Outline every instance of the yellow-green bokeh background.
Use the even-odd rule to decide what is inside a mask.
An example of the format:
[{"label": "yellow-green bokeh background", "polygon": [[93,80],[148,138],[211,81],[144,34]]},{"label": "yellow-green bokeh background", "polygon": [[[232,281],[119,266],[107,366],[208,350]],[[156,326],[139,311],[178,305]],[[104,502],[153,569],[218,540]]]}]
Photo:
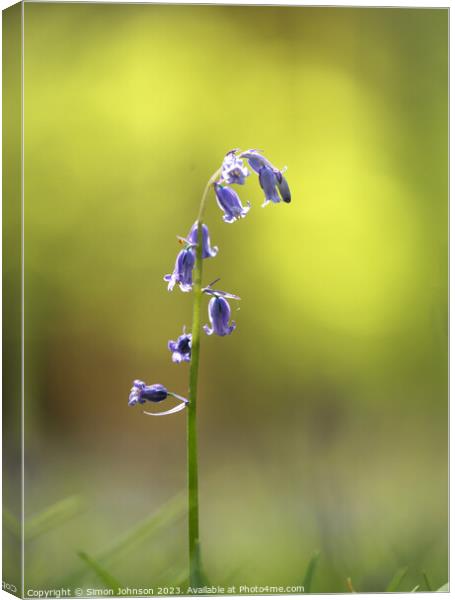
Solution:
[{"label": "yellow-green bokeh background", "polygon": [[[242,296],[235,334],[227,338],[203,338],[199,406],[201,511],[201,538],[206,569],[213,582],[231,577],[232,583],[299,585],[311,551],[322,550],[314,591],[344,591],[347,575],[359,591],[382,591],[398,567],[410,567],[401,589],[412,589],[426,570],[435,587],[447,581],[447,10],[63,4],[25,4],[25,149],[26,513],[30,515],[71,494],[82,494],[88,506],[81,515],[28,546],[26,582],[37,587],[78,566],[77,549],[95,553],[185,486],[185,415],[150,420],[126,405],[132,379],[156,380],[185,395],[188,367],[171,364],[166,344],[191,322],[191,295],[167,292],[162,276],[171,271],[177,250],[176,234],[185,235],[194,219],[205,182],[231,147],[260,147],[277,166],[287,165],[293,203],[261,207],[262,196],[254,175],[240,192],[253,206],[246,220],[226,226],[213,198],[205,216],[220,256],[206,263],[206,282],[222,276],[222,287]],[[108,568],[126,585],[166,583],[166,569],[186,566],[185,522]]]}]

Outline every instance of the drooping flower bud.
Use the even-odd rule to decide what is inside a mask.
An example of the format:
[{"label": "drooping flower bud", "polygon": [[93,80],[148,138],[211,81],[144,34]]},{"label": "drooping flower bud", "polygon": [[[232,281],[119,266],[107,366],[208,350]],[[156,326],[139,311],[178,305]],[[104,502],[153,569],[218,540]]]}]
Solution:
[{"label": "drooping flower bud", "polygon": [[274,172],[271,168],[267,166],[263,166],[259,171],[259,181],[260,185],[264,192],[265,196],[265,200],[262,206],[266,205],[271,201],[275,203],[280,202],[280,197],[277,190],[277,180]]},{"label": "drooping flower bud", "polygon": [[128,405],[133,406],[137,404],[144,404],[148,401],[155,403],[159,403],[170,397],[177,399],[180,403],[169,410],[157,412],[151,412],[143,411],[145,415],[154,416],[162,416],[175,413],[185,409],[189,402],[187,399],[167,390],[163,385],[159,384],[147,385],[141,380],[134,380],[129,397]]},{"label": "drooping flower bud", "polygon": [[147,401],[155,402],[156,403],[165,400],[169,394],[167,389],[162,384],[155,384],[148,386],[141,380],[135,380],[131,389],[129,397],[128,405],[133,406],[137,404],[143,404]]},{"label": "drooping flower bud", "polygon": [[[205,224],[202,224],[202,257],[203,259],[216,256],[218,252],[218,246],[211,247],[210,242],[210,238],[208,228]],[[198,222],[196,221],[193,225],[189,233],[187,238],[188,242],[193,245],[197,245],[198,231]]]},{"label": "drooping flower bud", "polygon": [[286,179],[283,175],[283,171],[279,171],[275,173],[277,181],[278,188],[283,201],[287,203],[291,203],[291,194],[289,186]]},{"label": "drooping flower bud", "polygon": [[236,326],[234,320],[230,326],[229,323],[231,312],[230,306],[227,300],[223,297],[211,297],[208,307],[208,314],[211,325],[211,329],[208,325],[204,325],[204,331],[209,335],[215,334],[221,336],[225,336],[231,334],[235,327]]},{"label": "drooping flower bud", "polygon": [[219,206],[224,211],[223,220],[228,223],[231,223],[240,218],[244,218],[250,209],[250,203],[248,202],[246,207],[243,206],[237,193],[232,189],[226,186],[222,186],[217,183],[214,184],[216,197]]},{"label": "drooping flower bud", "polygon": [[178,283],[182,292],[189,292],[192,288],[192,273],[195,262],[194,250],[191,248],[187,248],[180,251],[177,257],[174,270],[172,274],[168,274],[164,276],[164,280],[168,282],[168,290],[172,291],[176,283]]}]

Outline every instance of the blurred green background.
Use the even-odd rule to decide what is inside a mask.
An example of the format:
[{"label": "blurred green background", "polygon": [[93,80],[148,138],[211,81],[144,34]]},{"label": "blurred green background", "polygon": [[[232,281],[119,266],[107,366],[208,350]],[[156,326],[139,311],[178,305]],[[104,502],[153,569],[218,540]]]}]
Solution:
[{"label": "blurred green background", "polygon": [[[57,528],[29,541],[26,558],[26,583],[33,587],[56,584],[82,567],[78,549],[96,555],[186,486],[185,415],[152,420],[126,405],[133,378],[159,382],[186,395],[188,366],[172,364],[166,344],[191,323],[191,297],[176,290],[170,295],[161,277],[172,270],[178,247],[175,236],[188,234],[206,181],[231,147],[260,148],[279,168],[287,164],[293,202],[261,208],[262,196],[254,174],[239,192],[254,205],[246,219],[227,226],[213,198],[205,216],[220,256],[205,263],[205,283],[221,276],[220,287],[241,295],[235,334],[226,338],[203,338],[199,395],[201,539],[205,568],[212,582],[266,585],[301,585],[306,564],[315,549],[322,553],[312,588],[319,592],[345,591],[348,575],[358,591],[383,591],[398,568],[409,567],[399,589],[421,585],[424,570],[435,588],[447,581],[447,123],[448,10],[63,4],[25,4],[25,140],[26,516],[32,517],[56,501],[75,495],[83,499],[83,510]],[[185,517],[105,566],[124,584],[137,587],[175,582],[187,564]],[[77,576],[78,582],[100,587],[99,578],[88,570]]]}]

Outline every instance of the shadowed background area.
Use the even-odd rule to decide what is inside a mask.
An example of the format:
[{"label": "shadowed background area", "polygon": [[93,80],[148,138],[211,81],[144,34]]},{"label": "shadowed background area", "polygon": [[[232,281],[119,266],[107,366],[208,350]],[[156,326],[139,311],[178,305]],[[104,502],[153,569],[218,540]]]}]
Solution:
[{"label": "shadowed background area", "polygon": [[[31,518],[62,498],[80,497],[82,505],[69,520],[29,541],[26,559],[26,584],[36,587],[69,580],[82,568],[78,581],[101,588],[100,578],[76,555],[80,549],[94,556],[186,487],[185,414],[152,420],[126,405],[133,378],[161,383],[186,396],[188,365],[172,365],[166,343],[191,323],[191,295],[167,291],[162,275],[172,271],[178,247],[175,236],[189,233],[205,183],[231,147],[260,148],[279,168],[287,164],[293,202],[260,208],[263,198],[254,173],[239,192],[253,207],[243,221],[226,225],[212,197],[206,216],[213,243],[220,247],[218,258],[205,261],[205,283],[221,276],[220,286],[243,297],[234,314],[238,329],[228,338],[203,337],[199,397],[201,537],[204,566],[211,582],[258,585],[299,585],[313,550],[321,551],[312,590],[320,592],[345,591],[348,575],[358,591],[383,591],[399,568],[408,568],[399,589],[425,588],[422,571],[436,588],[447,579],[447,10],[125,5],[25,4],[25,147],[26,515]],[[187,566],[185,515],[104,565],[125,586],[175,584]]]}]

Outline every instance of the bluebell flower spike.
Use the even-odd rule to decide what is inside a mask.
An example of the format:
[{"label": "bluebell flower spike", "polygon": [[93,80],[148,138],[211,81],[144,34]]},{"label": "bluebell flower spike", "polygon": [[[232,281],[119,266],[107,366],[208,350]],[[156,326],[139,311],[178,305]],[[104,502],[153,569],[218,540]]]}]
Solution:
[{"label": "bluebell flower spike", "polygon": [[195,263],[195,257],[194,250],[189,247],[180,251],[177,257],[173,273],[164,276],[164,280],[168,282],[168,290],[172,291],[174,288],[177,282],[182,292],[189,292],[192,288],[192,274]]},{"label": "bluebell flower spike", "polygon": [[191,354],[192,334],[186,334],[184,329],[183,334],[179,336],[177,341],[169,340],[168,344],[168,348],[172,353],[172,361],[176,363],[186,362],[190,362]]},{"label": "bluebell flower spike", "polygon": [[[218,254],[218,246],[211,247],[210,238],[208,227],[204,224],[202,224],[202,258],[204,259],[214,257]],[[193,247],[197,246],[198,240],[197,241],[198,220],[193,225],[188,235],[187,242]]]},{"label": "bluebell flower spike", "polygon": [[211,326],[205,325],[204,330],[207,335],[215,334],[219,336],[223,336],[230,335],[236,326],[235,322],[233,320],[231,325],[229,324],[231,312],[230,306],[225,297],[219,296],[215,296],[210,299],[208,309],[208,313]]},{"label": "bluebell flower spike", "polygon": [[243,161],[236,153],[239,149],[234,149],[227,153],[223,161],[221,169],[221,180],[227,184],[236,184],[243,185],[247,176],[249,176],[249,172]]},{"label": "bluebell flower spike", "polygon": [[228,223],[232,223],[237,220],[246,216],[250,209],[250,203],[248,202],[246,206],[243,206],[237,193],[231,188],[227,186],[223,186],[215,182],[214,186],[217,202],[220,208],[224,211],[223,220]]}]

